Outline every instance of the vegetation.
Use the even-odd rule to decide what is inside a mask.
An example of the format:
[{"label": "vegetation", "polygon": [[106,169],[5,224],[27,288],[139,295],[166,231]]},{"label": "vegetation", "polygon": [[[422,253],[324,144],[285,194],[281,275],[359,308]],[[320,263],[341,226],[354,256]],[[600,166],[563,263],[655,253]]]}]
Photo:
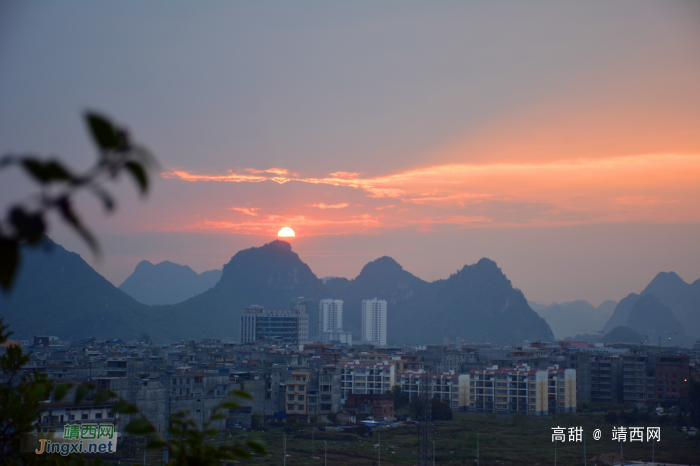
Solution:
[{"label": "vegetation", "polygon": [[40,192],[28,201],[10,206],[4,221],[0,220],[0,289],[8,290],[14,281],[20,260],[20,249],[24,244],[38,246],[48,229],[47,219],[49,212],[56,212],[64,222],[75,230],[96,254],[100,252],[99,244],[73,208],[73,196],[80,191],[87,191],[99,198],[108,212],[114,211],[116,204],[110,193],[103,186],[104,179],[117,179],[123,171],[129,173],[136,182],[142,195],[147,193],[149,184],[148,169],[156,164],[155,159],[146,148],[132,143],[126,129],[116,126],[107,118],[97,113],[87,111],[85,118],[90,133],[98,149],[98,160],[94,166],[81,174],[77,174],[68,169],[62,162],[56,159],[43,160],[31,155],[6,155],[0,158],[0,170],[12,166],[20,166],[40,187]]}]

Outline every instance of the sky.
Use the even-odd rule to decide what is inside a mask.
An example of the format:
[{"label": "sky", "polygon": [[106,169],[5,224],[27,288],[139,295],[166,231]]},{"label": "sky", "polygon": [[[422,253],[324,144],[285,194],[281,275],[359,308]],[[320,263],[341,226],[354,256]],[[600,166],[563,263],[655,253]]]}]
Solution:
[{"label": "sky", "polygon": [[[98,259],[55,218],[51,225],[51,237],[80,254],[111,282],[118,286],[141,260],[178,262],[199,272],[222,267],[238,250],[268,243],[284,225],[297,232],[291,246],[318,276],[355,277],[366,263],[387,254],[424,281],[444,278],[485,256],[494,260],[529,300],[545,303],[585,299],[595,304],[639,291],[660,271],[675,271],[689,283],[700,278],[700,5],[694,1],[503,2],[52,2],[1,2],[0,7],[0,154],[56,155],[77,171],[94,163],[95,151],[80,115],[87,109],[100,111],[129,128],[132,137],[150,148],[159,161],[149,196],[142,200],[128,179],[109,183],[118,200],[117,212],[108,216],[88,193],[78,196],[79,211],[99,239],[105,254]],[[16,168],[0,172],[0,209],[31,197],[34,188]]]}]

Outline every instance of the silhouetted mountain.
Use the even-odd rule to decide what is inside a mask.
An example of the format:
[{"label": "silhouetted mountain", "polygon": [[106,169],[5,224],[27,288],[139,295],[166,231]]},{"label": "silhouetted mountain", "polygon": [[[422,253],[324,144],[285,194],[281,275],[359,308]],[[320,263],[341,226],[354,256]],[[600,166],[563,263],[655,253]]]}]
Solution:
[{"label": "silhouetted mountain", "polygon": [[652,344],[658,342],[660,338],[666,341],[668,336],[672,335],[675,342],[679,342],[686,343],[686,336],[682,326],[675,317],[670,307],[664,304],[652,294],[644,294],[634,304],[628,316],[627,326],[642,335],[647,337],[647,341]]},{"label": "silhouetted mountain", "polygon": [[514,288],[494,262],[484,258],[476,264],[464,268],[447,279],[428,283],[410,274],[391,258],[383,257],[366,265],[355,280],[338,279],[329,281],[323,294],[328,297],[345,300],[344,310],[347,326],[355,332],[359,329],[361,300],[374,298],[385,299],[388,304],[388,340],[393,344],[441,343],[446,327],[451,340],[461,335],[465,341],[488,341],[496,343],[520,343],[526,340],[552,340],[553,336],[549,327],[528,305],[522,292]]},{"label": "silhouetted mountain", "polygon": [[614,328],[620,326],[626,326],[629,314],[634,304],[640,296],[635,293],[631,293],[620,301],[616,307],[615,310],[603,329],[604,332],[609,332]]},{"label": "silhouetted mountain", "polygon": [[263,246],[240,251],[224,266],[221,278],[215,287],[184,302],[169,306],[154,306],[155,310],[169,316],[162,324],[166,333],[175,339],[212,337],[219,338],[224,337],[239,338],[240,310],[253,304],[261,305],[270,308],[289,308],[292,299],[299,297],[314,298],[318,293],[321,282],[291,248],[288,242],[276,240]]},{"label": "silhouetted mountain", "polygon": [[145,260],[139,263],[132,274],[118,287],[141,303],[152,305],[174,304],[184,301],[213,287],[220,280],[222,270],[212,270],[198,274],[189,267],[165,261],[155,265]]},{"label": "silhouetted mountain", "polygon": [[391,344],[441,342],[446,326],[454,339],[460,329],[465,340],[501,343],[520,343],[526,340],[553,340],[549,326],[528,305],[521,291],[514,288],[494,262],[484,259],[443,280],[428,283],[405,271],[391,258],[383,257],[367,264],[355,280],[331,279],[324,286],[286,241],[274,241],[261,247],[240,251],[224,266],[220,280],[214,287],[183,302],[171,305],[149,306],[139,303],[99,275],[77,255],[55,245],[51,256],[32,250],[26,251],[17,286],[11,296],[0,298],[0,313],[22,338],[36,334],[47,333],[73,339],[89,336],[130,338],[147,331],[158,342],[205,337],[231,337],[238,340],[241,310],[255,303],[269,308],[289,307],[292,300],[302,296],[310,299],[308,311],[313,322],[316,317],[316,299],[320,296],[344,299],[347,326],[357,332],[360,320],[360,300],[377,297],[388,301],[389,339]]},{"label": "silhouetted mountain", "polygon": [[640,344],[644,342],[644,337],[630,328],[625,326],[617,326],[601,338],[601,342],[609,344],[616,343],[625,343]]},{"label": "silhouetted mountain", "polygon": [[0,292],[0,315],[15,333],[15,338],[30,338],[37,334],[56,335],[66,339],[78,339],[88,336],[103,338],[113,337],[132,338],[136,336],[139,323],[148,311],[148,307],[138,302],[114,286],[91,267],[77,254],[66,250],[46,237],[42,248],[23,248],[20,268],[14,287],[10,293]]},{"label": "silhouetted mountain", "polygon": [[653,295],[662,303],[670,308],[677,321],[681,324],[685,334],[693,338],[700,338],[700,279],[689,285],[673,272],[660,272],[639,295],[632,293],[620,301],[609,321],[605,325],[604,330],[609,331],[613,328],[620,325],[627,325],[629,315],[634,305],[642,296]]},{"label": "silhouetted mountain", "polygon": [[585,300],[578,300],[572,302],[556,303],[546,306],[529,304],[540,316],[546,320],[557,339],[563,339],[578,334],[596,334],[597,331],[602,328],[612,315],[617,303],[608,299],[596,308]]}]

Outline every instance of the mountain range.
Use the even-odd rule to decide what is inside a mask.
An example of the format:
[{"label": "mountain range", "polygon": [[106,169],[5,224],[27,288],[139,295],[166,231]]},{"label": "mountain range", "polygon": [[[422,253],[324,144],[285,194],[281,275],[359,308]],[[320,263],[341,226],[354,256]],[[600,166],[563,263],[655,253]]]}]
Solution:
[{"label": "mountain range", "polygon": [[553,332],[556,339],[562,339],[579,334],[595,334],[602,328],[612,315],[618,303],[612,300],[608,300],[595,307],[585,300],[576,300],[576,301],[560,303],[554,303],[548,306],[543,305],[532,302],[529,302],[530,307],[546,320]]},{"label": "mountain range", "polygon": [[620,326],[626,326],[642,335],[646,335],[650,343],[658,343],[660,339],[665,340],[669,339],[687,344],[700,337],[700,279],[691,284],[687,283],[674,272],[660,272],[654,278],[640,294],[632,293],[621,300],[616,307],[613,314],[603,328],[604,332],[609,332],[614,328]]},{"label": "mountain range", "polygon": [[67,339],[77,339],[89,336],[132,338],[145,331],[157,342],[206,337],[238,339],[240,311],[254,303],[268,307],[289,307],[292,299],[307,297],[312,321],[315,317],[313,309],[318,298],[331,297],[345,300],[345,319],[348,329],[358,333],[360,318],[360,300],[377,297],[388,301],[388,339],[390,344],[425,344],[442,342],[445,332],[454,337],[461,335],[466,341],[487,341],[500,344],[554,339],[548,324],[529,307],[523,293],[514,287],[493,261],[482,259],[477,264],[466,266],[448,278],[429,283],[414,276],[389,257],[383,257],[367,264],[355,279],[333,278],[323,283],[299,257],[286,242],[277,240],[260,247],[238,251],[223,268],[220,280],[211,288],[180,303],[149,306],[139,302],[104,279],[77,255],[46,239],[45,245],[51,252],[35,249],[24,249],[16,286],[10,294],[0,294],[0,314],[21,339],[37,334],[52,334]]},{"label": "mountain range", "polygon": [[174,304],[184,301],[213,287],[220,279],[222,274],[221,270],[206,271],[198,274],[188,266],[177,264],[167,261],[161,262],[155,265],[145,259],[139,263],[132,274],[118,287],[141,303],[152,305]]}]

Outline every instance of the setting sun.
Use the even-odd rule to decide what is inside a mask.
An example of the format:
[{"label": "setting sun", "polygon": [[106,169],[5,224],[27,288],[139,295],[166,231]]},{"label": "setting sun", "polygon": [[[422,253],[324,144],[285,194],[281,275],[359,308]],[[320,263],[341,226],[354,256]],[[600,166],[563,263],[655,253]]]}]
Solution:
[{"label": "setting sun", "polygon": [[295,232],[290,228],[288,227],[284,227],[278,231],[278,237],[295,237]]}]

